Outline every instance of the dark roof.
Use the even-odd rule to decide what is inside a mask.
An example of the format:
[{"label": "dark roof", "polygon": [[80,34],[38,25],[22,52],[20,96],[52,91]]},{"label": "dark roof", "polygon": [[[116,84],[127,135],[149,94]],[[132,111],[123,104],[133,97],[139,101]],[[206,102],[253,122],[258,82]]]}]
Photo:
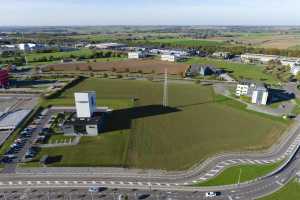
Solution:
[{"label": "dark roof", "polygon": [[103,117],[103,113],[96,112],[93,117],[89,118],[78,118],[76,117],[76,113],[73,113],[71,117],[65,122],[65,125],[93,125],[97,124],[101,121]]}]

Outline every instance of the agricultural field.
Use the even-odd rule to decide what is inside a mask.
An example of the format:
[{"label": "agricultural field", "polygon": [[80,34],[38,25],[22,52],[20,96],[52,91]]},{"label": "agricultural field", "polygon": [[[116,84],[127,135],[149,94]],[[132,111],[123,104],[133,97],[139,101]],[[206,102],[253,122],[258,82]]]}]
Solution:
[{"label": "agricultural field", "polygon": [[86,71],[90,69],[94,71],[105,71],[126,72],[132,72],[153,73],[160,74],[164,73],[165,68],[168,68],[168,73],[174,75],[178,75],[183,74],[189,65],[182,63],[176,63],[166,62],[154,59],[148,59],[144,60],[128,60],[108,62],[101,62],[79,63],[71,63],[57,64],[49,65],[47,68],[56,71],[72,71],[79,70]]},{"label": "agricultural field", "polygon": [[223,60],[212,59],[208,58],[201,58],[195,57],[185,62],[188,64],[195,64],[193,63],[206,64],[213,65],[219,68],[222,68],[229,72],[230,75],[237,80],[244,79],[248,79],[252,80],[261,81],[271,84],[276,84],[280,81],[279,80],[270,74],[267,74],[263,72],[264,68],[263,66],[257,65],[247,64],[235,63]]},{"label": "agricultural field", "polygon": [[[42,150],[39,157],[45,154],[62,158],[59,162],[53,163],[49,166],[123,166],[139,168],[147,168],[171,170],[179,170],[186,169],[216,153],[226,151],[263,149],[271,146],[281,136],[288,125],[284,120],[245,110],[245,106],[224,97],[215,95],[211,86],[203,86],[196,84],[169,83],[169,107],[164,109],[161,105],[162,99],[163,84],[159,82],[124,80],[114,80],[90,78],[70,89],[57,98],[51,100],[46,104],[65,105],[71,105],[74,91],[96,90],[98,106],[109,106],[116,108],[109,118],[104,132],[95,138],[83,138],[78,146]],[[134,103],[129,99],[133,97],[137,99]]]},{"label": "agricultural field", "polygon": [[197,184],[197,186],[215,186],[228,185],[246,182],[262,176],[266,175],[271,172],[278,168],[280,166],[281,162],[278,163],[265,165],[244,165],[231,167],[227,169],[220,174],[216,177],[210,180]]},{"label": "agricultural field", "polygon": [[286,186],[277,192],[266,197],[259,199],[262,200],[293,200],[300,199],[300,191],[299,193],[300,187],[300,183],[296,179],[292,181]]},{"label": "agricultural field", "polygon": [[183,38],[172,38],[170,39],[154,39],[145,41],[146,43],[148,42],[151,44],[167,45],[169,46],[178,47],[187,46],[192,47],[196,47],[203,46],[201,47],[210,46],[220,46],[224,45],[224,42],[216,40],[201,39]]},{"label": "agricultural field", "polygon": [[298,46],[296,45],[300,45],[300,34],[294,33],[287,33],[285,34],[277,32],[263,32],[259,33],[238,33],[234,36],[231,38],[225,37],[221,38],[217,38],[225,41],[229,39],[230,39],[242,44],[246,45],[250,45],[254,47],[268,48],[287,49],[296,49],[294,48]]}]

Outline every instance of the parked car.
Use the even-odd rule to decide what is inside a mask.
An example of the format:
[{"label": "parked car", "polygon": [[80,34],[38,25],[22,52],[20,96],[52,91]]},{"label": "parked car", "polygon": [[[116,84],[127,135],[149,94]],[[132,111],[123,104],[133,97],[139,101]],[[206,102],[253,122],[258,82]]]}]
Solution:
[{"label": "parked car", "polygon": [[209,198],[218,196],[222,193],[218,192],[206,192],[205,195],[205,197]]},{"label": "parked car", "polygon": [[98,192],[99,190],[99,188],[97,187],[91,187],[87,190],[90,192]]}]

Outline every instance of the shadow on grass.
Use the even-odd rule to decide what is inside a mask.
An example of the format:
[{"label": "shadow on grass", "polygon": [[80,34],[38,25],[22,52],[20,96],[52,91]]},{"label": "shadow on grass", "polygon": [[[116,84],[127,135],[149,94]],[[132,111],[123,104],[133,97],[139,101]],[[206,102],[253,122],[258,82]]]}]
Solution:
[{"label": "shadow on grass", "polygon": [[295,98],[295,94],[293,93],[288,92],[284,90],[278,89],[269,89],[269,102],[268,102],[269,104],[285,101],[287,101]]},{"label": "shadow on grass", "polygon": [[181,111],[179,110],[181,109],[170,107],[164,107],[161,105],[146,105],[148,106],[143,106],[130,108],[126,109],[116,110],[111,113],[107,116],[105,121],[105,125],[102,132],[109,132],[113,131],[130,129],[131,127],[132,120],[140,118],[142,118],[160,115],[172,113]]}]

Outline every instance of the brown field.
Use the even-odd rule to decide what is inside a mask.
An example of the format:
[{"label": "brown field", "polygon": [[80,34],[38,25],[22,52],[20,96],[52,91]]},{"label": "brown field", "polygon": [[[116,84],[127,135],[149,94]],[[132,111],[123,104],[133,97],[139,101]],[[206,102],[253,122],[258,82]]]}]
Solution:
[{"label": "brown field", "polygon": [[47,69],[52,71],[74,71],[78,70],[83,71],[87,71],[91,70],[96,71],[105,71],[126,72],[132,72],[153,73],[160,74],[164,73],[165,68],[167,68],[169,74],[175,75],[179,75],[185,72],[185,71],[189,65],[185,64],[174,63],[156,60],[150,59],[143,60],[135,60],[115,61],[107,62],[75,63],[70,63],[54,64],[47,66]]}]

